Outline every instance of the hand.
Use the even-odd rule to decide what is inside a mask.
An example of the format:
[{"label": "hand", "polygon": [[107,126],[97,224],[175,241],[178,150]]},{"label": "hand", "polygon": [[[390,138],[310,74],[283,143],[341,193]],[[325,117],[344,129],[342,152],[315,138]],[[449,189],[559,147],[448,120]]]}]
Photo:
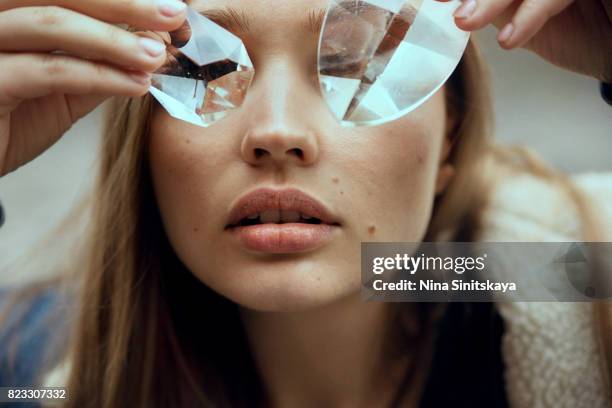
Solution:
[{"label": "hand", "polygon": [[612,82],[612,0],[465,0],[455,14],[458,27],[468,31],[477,30],[493,22],[499,29],[498,41],[503,48],[508,49],[523,47],[533,51],[548,61],[563,68],[594,77],[605,82]]},{"label": "hand", "polygon": [[129,32],[114,25],[124,23],[145,30],[170,31],[180,27],[186,16],[184,3],[170,0],[5,0],[0,2],[0,116],[0,176],[12,171],[36,157],[58,140],[77,120],[91,111],[109,96],[138,96],[146,93],[150,83],[150,73],[159,68],[166,58],[165,46],[160,42]]}]

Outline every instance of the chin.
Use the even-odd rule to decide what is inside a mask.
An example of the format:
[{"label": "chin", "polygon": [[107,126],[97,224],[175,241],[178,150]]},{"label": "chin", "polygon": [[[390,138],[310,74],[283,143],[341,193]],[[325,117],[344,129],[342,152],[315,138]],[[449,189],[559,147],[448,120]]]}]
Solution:
[{"label": "chin", "polygon": [[360,274],[358,269],[347,270],[336,263],[335,265],[305,258],[297,259],[293,257],[277,257],[270,259],[263,259],[246,263],[235,262],[220,269],[199,279],[216,292],[242,307],[252,310],[267,312],[290,312],[303,311],[329,305],[351,295],[358,295],[360,288]]}]

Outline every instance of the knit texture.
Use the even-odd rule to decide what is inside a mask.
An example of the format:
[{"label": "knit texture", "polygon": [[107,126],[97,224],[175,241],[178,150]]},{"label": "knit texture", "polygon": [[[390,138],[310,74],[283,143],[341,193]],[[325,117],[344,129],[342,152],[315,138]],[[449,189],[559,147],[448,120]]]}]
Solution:
[{"label": "knit texture", "polygon": [[[593,307],[590,303],[515,302],[496,304],[505,322],[506,328],[502,346],[506,368],[506,382],[509,401],[512,407],[598,408],[610,407],[610,399],[606,389],[603,349],[596,334]],[[481,241],[504,242],[571,242],[580,240],[580,223],[578,214],[571,201],[562,188],[534,176],[523,175],[505,179],[496,186],[485,214]],[[599,174],[577,176],[574,181],[590,199],[593,209],[598,215],[602,231],[612,232],[612,175]]]}]

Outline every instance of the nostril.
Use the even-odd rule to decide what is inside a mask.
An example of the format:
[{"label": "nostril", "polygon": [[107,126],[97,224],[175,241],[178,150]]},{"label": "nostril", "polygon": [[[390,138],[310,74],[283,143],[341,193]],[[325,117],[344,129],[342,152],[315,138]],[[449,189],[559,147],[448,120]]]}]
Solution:
[{"label": "nostril", "polygon": [[258,159],[265,155],[267,150],[259,148],[255,148],[254,151],[255,158]]},{"label": "nostril", "polygon": [[288,152],[289,154],[293,154],[299,158],[301,161],[304,157],[304,154],[302,149],[299,148],[289,149]]}]

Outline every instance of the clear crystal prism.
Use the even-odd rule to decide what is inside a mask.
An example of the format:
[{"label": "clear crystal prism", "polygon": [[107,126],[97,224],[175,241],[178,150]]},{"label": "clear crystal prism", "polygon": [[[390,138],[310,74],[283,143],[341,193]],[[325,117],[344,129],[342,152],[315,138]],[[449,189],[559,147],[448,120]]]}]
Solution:
[{"label": "clear crystal prism", "polygon": [[171,43],[167,45],[167,61],[152,77],[152,82],[149,92],[171,116],[198,126],[207,127],[223,118],[232,110],[241,107],[255,72],[251,60],[241,39],[200,14],[188,6],[186,21],[183,26],[169,34]]},{"label": "clear crystal prism", "polygon": [[331,0],[319,40],[318,61],[319,81],[323,95],[331,111],[343,126],[378,125],[397,119],[417,108],[436,92],[448,79],[460,61],[469,39],[469,33],[460,30],[455,24],[453,14],[460,5],[460,0],[445,2],[433,0]]}]

